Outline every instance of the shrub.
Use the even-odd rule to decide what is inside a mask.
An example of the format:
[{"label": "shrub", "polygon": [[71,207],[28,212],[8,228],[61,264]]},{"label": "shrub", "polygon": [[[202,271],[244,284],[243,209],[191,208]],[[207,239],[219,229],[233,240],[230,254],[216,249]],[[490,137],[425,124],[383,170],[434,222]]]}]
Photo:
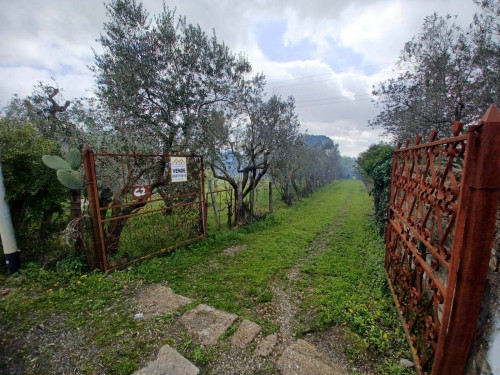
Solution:
[{"label": "shrub", "polygon": [[392,163],[392,159],[394,152],[394,148],[387,144],[381,143],[379,144],[371,145],[369,149],[359,155],[357,162],[359,171],[363,181],[374,200],[375,216],[375,222],[381,234],[385,233],[388,203],[390,190]]},{"label": "shrub", "polygon": [[23,261],[32,260],[43,260],[48,249],[56,243],[55,234],[64,228],[64,208],[67,204],[67,190],[56,179],[53,172],[42,163],[42,156],[46,154],[60,154],[60,149],[56,142],[39,135],[34,127],[27,123],[18,123],[2,118],[0,122],[0,154],[6,190],[6,199],[10,207],[18,248],[22,250],[21,255]]}]

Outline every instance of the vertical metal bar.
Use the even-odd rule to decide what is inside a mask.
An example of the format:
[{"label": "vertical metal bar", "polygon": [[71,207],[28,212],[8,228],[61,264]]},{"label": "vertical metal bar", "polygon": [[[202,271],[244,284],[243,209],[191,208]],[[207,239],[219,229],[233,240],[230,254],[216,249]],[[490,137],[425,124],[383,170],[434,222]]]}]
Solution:
[{"label": "vertical metal bar", "polygon": [[93,150],[89,145],[85,145],[82,150],[82,154],[84,163],[84,171],[87,188],[87,192],[89,199],[89,205],[92,217],[94,240],[94,251],[97,256],[100,269],[104,272],[108,269],[106,257],[104,237],[102,228],[100,208],[95,169],[95,163]]},{"label": "vertical metal bar", "polygon": [[[228,206],[228,228],[231,229],[232,225],[232,218],[231,220],[232,214],[232,190],[229,190],[229,192],[230,196],[228,202],[227,200]],[[227,194],[228,194],[227,190],[226,193]],[[227,198],[227,195],[226,196]]]},{"label": "vertical metal bar", "polygon": [[[124,161],[124,157],[122,154],[121,159],[122,173],[123,181],[123,185],[125,188],[126,184],[125,169]],[[128,194],[125,194],[125,202],[128,203]]]},{"label": "vertical metal bar", "polygon": [[253,220],[254,213],[255,195],[255,188],[254,181],[253,179],[251,183],[252,187],[252,188],[250,192],[250,222],[254,221]]},{"label": "vertical metal bar", "polygon": [[203,156],[200,156],[201,166],[201,197],[203,210],[202,215],[203,213],[203,224],[204,236],[208,235],[207,234],[207,204],[205,199],[205,195],[204,174],[204,163]]},{"label": "vertical metal bar", "polygon": [[478,126],[474,127],[467,146],[466,169],[462,185],[463,192],[466,196],[466,202],[461,202],[457,219],[457,229],[453,247],[455,259],[456,275],[450,273],[450,278],[456,278],[455,293],[449,307],[450,315],[448,324],[442,328],[443,337],[439,347],[440,351],[433,367],[432,374],[449,375],[463,373],[472,341],[484,291],[494,235],[500,191],[500,132],[500,113],[495,106],[491,106]]}]

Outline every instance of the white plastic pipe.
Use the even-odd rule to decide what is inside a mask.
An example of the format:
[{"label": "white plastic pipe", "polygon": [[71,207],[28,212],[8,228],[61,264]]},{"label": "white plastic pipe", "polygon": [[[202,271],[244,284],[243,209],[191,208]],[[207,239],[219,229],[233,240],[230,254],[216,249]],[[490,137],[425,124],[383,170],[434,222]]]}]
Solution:
[{"label": "white plastic pipe", "polygon": [[16,272],[19,268],[19,256],[13,227],[9,208],[7,203],[5,200],[5,188],[3,179],[2,166],[0,161],[0,234],[7,265],[11,272]]}]

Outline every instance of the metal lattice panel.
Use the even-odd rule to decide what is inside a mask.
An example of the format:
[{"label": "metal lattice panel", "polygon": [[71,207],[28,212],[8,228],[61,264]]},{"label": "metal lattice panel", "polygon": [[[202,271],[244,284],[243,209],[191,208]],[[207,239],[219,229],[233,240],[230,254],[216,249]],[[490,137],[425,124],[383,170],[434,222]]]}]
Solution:
[{"label": "metal lattice panel", "polygon": [[447,285],[459,199],[461,178],[466,144],[466,135],[430,145],[416,146],[397,150],[394,159],[394,178],[387,238],[387,270],[405,320],[412,345],[418,354],[424,373],[430,370],[436,349],[442,317],[443,305],[447,291]]},{"label": "metal lattice panel", "polygon": [[400,313],[416,364],[418,374],[462,374],[472,339],[483,293],[495,225],[500,185],[500,112],[492,106],[478,126],[470,126],[466,135],[459,135],[462,130],[461,124],[455,122],[452,138],[436,141],[436,133],[432,131],[427,144],[420,144],[421,137],[417,137],[415,145],[409,146],[408,140],[403,148],[398,147],[394,154],[386,240],[386,270],[389,284]]}]

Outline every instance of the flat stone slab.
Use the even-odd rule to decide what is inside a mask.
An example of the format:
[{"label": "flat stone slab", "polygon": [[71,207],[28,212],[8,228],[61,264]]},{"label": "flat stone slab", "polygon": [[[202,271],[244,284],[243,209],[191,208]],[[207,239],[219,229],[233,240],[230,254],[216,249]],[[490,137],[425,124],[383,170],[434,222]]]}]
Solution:
[{"label": "flat stone slab", "polygon": [[172,313],[176,311],[180,308],[192,302],[191,299],[174,293],[171,288],[165,286],[160,284],[152,284],[142,288],[137,293],[136,300],[137,298],[137,304],[136,309],[138,313],[141,313],[145,316],[163,315]]},{"label": "flat stone slab", "polygon": [[285,349],[283,353],[276,363],[280,374],[287,375],[316,375],[320,374],[325,375],[340,375],[328,363],[328,361],[325,356],[318,351],[315,346],[303,340],[300,339]]},{"label": "flat stone slab", "polygon": [[133,375],[196,375],[199,373],[199,369],[168,345],[164,345],[160,350],[157,359],[151,362],[144,368],[133,373]]},{"label": "flat stone slab", "polygon": [[204,345],[215,345],[220,337],[237,318],[237,315],[218,310],[208,305],[200,304],[195,308],[184,313],[180,320],[187,330],[193,337]]},{"label": "flat stone slab", "polygon": [[269,335],[262,340],[257,346],[254,352],[254,356],[266,357],[270,354],[277,343],[278,337],[276,333]]},{"label": "flat stone slab", "polygon": [[238,347],[242,349],[252,342],[255,338],[261,331],[261,326],[249,320],[244,320],[239,326],[237,330],[233,336],[231,341],[233,346]]}]

